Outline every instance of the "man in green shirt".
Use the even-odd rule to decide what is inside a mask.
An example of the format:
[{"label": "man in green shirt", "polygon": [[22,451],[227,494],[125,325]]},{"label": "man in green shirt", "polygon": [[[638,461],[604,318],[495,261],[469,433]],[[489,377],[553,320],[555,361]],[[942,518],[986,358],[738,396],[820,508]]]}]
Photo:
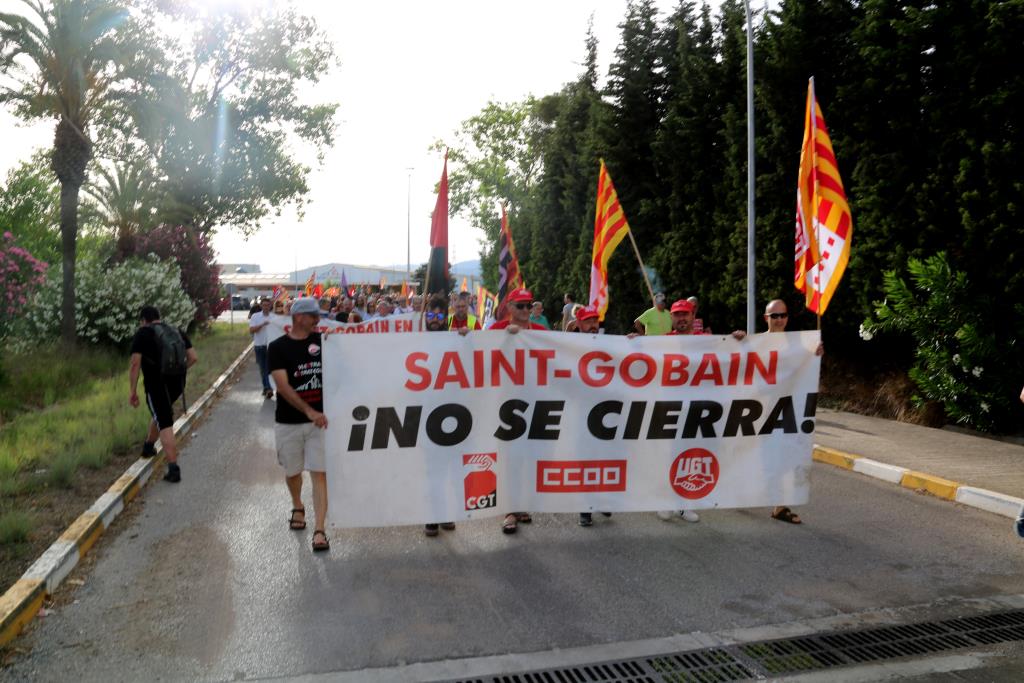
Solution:
[{"label": "man in green shirt", "polygon": [[647,310],[634,321],[634,326],[637,332],[647,336],[666,335],[672,328],[672,317],[668,310],[666,310],[665,294],[660,292],[655,295],[655,306]]}]

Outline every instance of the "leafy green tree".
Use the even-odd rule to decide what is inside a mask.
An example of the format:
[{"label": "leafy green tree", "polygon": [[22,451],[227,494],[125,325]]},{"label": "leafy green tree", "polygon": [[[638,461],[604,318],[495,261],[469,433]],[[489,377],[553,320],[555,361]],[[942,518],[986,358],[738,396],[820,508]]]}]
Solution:
[{"label": "leafy green tree", "polygon": [[60,220],[63,270],[61,316],[61,338],[66,345],[74,344],[76,338],[74,277],[78,223],[79,191],[85,180],[87,165],[92,156],[93,143],[88,136],[90,126],[99,107],[130,76],[128,53],[126,49],[128,12],[123,5],[107,0],[54,0],[51,6],[44,6],[41,0],[23,0],[28,14],[0,14],[0,73],[10,77],[13,83],[0,89],[0,104],[14,102],[16,113],[25,118],[56,118],[57,122],[51,166],[60,183]]},{"label": "leafy green tree", "polygon": [[500,202],[509,202],[509,218],[517,248],[529,248],[529,241],[519,239],[523,207],[529,202],[542,168],[540,148],[546,125],[537,114],[538,102],[530,96],[523,101],[509,104],[490,102],[477,114],[462,123],[451,144],[439,140],[432,147],[437,150],[449,149],[449,192],[450,212],[464,216],[486,236],[481,254],[481,268],[485,286],[494,291],[497,284],[497,257],[496,248],[500,227]]},{"label": "leafy green tree", "polygon": [[301,208],[308,190],[309,167],[295,159],[296,142],[309,145],[320,155],[334,143],[336,104],[307,104],[299,94],[316,83],[337,62],[333,46],[314,21],[290,8],[242,5],[218,7],[214,21],[195,3],[172,0],[140,0],[148,12],[153,32],[158,22],[175,21],[193,29],[187,39],[177,44],[169,42],[165,50],[147,53],[152,73],[145,86],[136,92],[130,102],[131,122],[113,111],[112,123],[132,128],[131,135],[143,141],[158,170],[165,197],[157,217],[158,222],[189,225],[205,232],[228,225],[247,235],[255,232],[261,219],[291,203]]},{"label": "leafy green tree", "polygon": [[49,166],[48,153],[40,151],[9,171],[6,180],[0,192],[0,231],[11,231],[21,246],[41,260],[50,264],[58,263],[61,258],[61,244],[59,228],[60,193],[58,184]]}]

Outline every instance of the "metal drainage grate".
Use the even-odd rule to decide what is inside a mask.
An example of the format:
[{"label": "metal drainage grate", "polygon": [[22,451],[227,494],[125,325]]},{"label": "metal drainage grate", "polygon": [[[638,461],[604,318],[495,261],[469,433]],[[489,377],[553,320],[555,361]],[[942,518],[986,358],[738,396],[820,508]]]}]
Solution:
[{"label": "metal drainage grate", "polygon": [[460,680],[455,683],[720,683],[861,664],[898,658],[919,656],[963,648],[984,646],[1024,640],[1024,609],[980,616],[821,634],[622,660]]}]

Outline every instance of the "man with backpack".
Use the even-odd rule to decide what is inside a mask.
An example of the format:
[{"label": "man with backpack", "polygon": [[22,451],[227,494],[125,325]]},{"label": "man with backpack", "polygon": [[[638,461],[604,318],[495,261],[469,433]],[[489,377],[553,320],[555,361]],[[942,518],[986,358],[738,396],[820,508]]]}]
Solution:
[{"label": "man with backpack", "polygon": [[178,454],[173,431],[173,404],[181,396],[184,405],[184,392],[187,369],[197,362],[197,357],[190,341],[184,331],[163,323],[158,309],[152,306],[145,306],[140,310],[141,326],[133,338],[130,350],[130,405],[137,408],[140,403],[137,390],[140,369],[143,377],[146,402],[153,417],[142,452],[143,458],[155,455],[155,441],[159,438],[168,463],[168,469],[164,479],[173,483],[180,482],[181,477],[177,459]]}]

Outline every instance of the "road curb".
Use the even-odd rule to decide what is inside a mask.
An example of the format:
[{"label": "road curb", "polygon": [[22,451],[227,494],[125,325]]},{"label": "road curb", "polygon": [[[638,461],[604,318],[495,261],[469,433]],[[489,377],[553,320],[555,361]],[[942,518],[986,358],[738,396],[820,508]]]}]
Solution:
[{"label": "road curb", "polygon": [[1024,499],[981,488],[971,486],[930,474],[919,472],[877,461],[858,455],[836,450],[815,444],[812,457],[814,461],[852,471],[913,490],[925,492],[931,495],[1013,519],[1015,520],[1024,503]]},{"label": "road curb", "polygon": [[[139,458],[81,515],[58,538],[0,598],[0,647],[13,640],[38,612],[47,596],[51,595],[127,505],[141,490],[164,459],[159,441],[156,446],[159,455],[149,458]],[[180,438],[188,434],[223,386],[234,374],[253,349],[251,342],[209,388],[173,425],[175,435]]]}]

